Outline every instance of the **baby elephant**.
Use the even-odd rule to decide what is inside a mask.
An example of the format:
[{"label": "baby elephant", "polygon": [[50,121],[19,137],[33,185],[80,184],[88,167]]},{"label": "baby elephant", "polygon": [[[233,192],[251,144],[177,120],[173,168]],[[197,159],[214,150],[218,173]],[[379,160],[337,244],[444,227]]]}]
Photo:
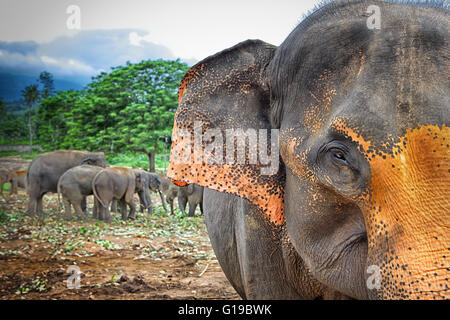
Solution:
[{"label": "baby elephant", "polygon": [[203,187],[196,184],[190,184],[184,187],[179,187],[178,195],[180,210],[185,211],[186,206],[187,202],[189,205],[189,209],[188,216],[193,217],[198,204],[203,215]]},{"label": "baby elephant", "polygon": [[140,175],[140,183],[137,183],[135,191],[138,195],[140,200],[140,204],[141,212],[148,210],[148,214],[152,214],[152,209],[151,192],[159,192],[161,196],[160,188],[161,182],[159,176],[155,173],[151,173],[146,171],[142,169],[134,169],[136,175]]},{"label": "baby elephant", "polygon": [[10,194],[17,194],[18,192],[17,188],[21,188],[25,189],[27,188],[27,184],[26,180],[27,172],[25,171],[12,171],[14,172],[9,172],[9,180],[11,184],[11,189]]},{"label": "baby elephant", "polygon": [[[101,205],[99,207],[99,219],[108,222],[112,222],[112,217],[109,208],[110,205],[113,200],[119,200],[122,218],[123,220],[130,219],[134,219],[136,208],[133,196],[137,185],[141,185],[141,174],[136,170],[126,167],[108,167],[99,172],[95,177],[92,183],[92,187],[94,195]],[[128,215],[126,208],[127,204],[130,208],[130,212]]]},{"label": "baby elephant", "polygon": [[[167,208],[165,204],[165,203],[169,204],[171,210],[171,214],[174,215],[174,207],[173,203],[174,199],[178,196],[179,187],[177,186],[169,180],[165,178],[161,178],[161,186],[160,188],[162,192],[161,197],[163,206],[165,211],[167,212]],[[166,197],[165,202],[162,195],[163,193]]]},{"label": "baby elephant", "polygon": [[[60,204],[60,195],[62,195],[65,209],[65,219],[71,219],[71,207],[72,205],[77,216],[82,217],[86,217],[86,196],[93,194],[92,183],[94,178],[103,168],[98,166],[88,165],[80,165],[72,168],[66,171],[60,178],[57,185],[58,201]],[[98,204],[94,197],[94,204],[93,215],[96,216]]]}]

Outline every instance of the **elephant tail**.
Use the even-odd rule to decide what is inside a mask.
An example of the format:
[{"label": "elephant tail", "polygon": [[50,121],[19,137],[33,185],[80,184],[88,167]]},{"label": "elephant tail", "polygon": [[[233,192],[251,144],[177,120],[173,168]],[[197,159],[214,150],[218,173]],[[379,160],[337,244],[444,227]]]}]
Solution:
[{"label": "elephant tail", "polygon": [[57,188],[58,204],[58,212],[61,213],[61,202],[60,195],[61,191],[60,188],[61,190],[60,185],[60,180],[58,180]]},{"label": "elephant tail", "polygon": [[92,182],[92,188],[94,196],[105,209],[107,208],[107,207],[100,198],[97,192],[95,185],[95,183],[99,175],[102,171],[99,171],[95,176]]}]

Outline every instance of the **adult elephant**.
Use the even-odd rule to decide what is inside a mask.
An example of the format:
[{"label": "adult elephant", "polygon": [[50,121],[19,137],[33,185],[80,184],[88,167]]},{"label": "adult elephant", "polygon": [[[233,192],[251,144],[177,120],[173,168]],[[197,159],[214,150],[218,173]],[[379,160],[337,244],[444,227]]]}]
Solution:
[{"label": "adult elephant", "polygon": [[[450,121],[449,44],[450,14],[444,8],[369,1],[337,1],[318,9],[299,24],[278,48],[260,41],[246,41],[201,61],[190,69],[180,84],[179,103],[174,126],[171,163],[168,176],[183,183],[195,183],[208,188],[204,195],[205,220],[213,248],[228,279],[243,298],[266,298],[281,299],[347,297],[362,299],[449,299],[450,197]],[[237,137],[258,135],[258,154],[251,144],[247,153],[224,139],[233,129],[243,129]],[[245,154],[244,161],[234,161],[234,152]],[[279,170],[272,171],[268,166],[277,168],[278,146],[280,150]],[[381,21],[380,30],[374,27],[374,19]]]},{"label": "adult elephant", "polygon": [[[112,222],[112,217],[110,213],[109,206],[113,200],[119,200],[121,216],[123,220],[134,219],[136,208],[134,201],[134,194],[136,189],[142,189],[140,172],[128,167],[121,167],[119,166],[106,168],[97,173],[92,182],[93,194],[100,204],[98,209],[99,219],[108,222]],[[126,208],[127,204],[130,208],[129,215]]]},{"label": "adult elephant", "polygon": [[42,154],[33,159],[28,168],[27,173],[27,191],[30,199],[28,206],[28,214],[42,213],[42,198],[46,193],[51,192],[56,193],[58,181],[62,174],[69,169],[82,164],[87,164],[106,167],[107,163],[103,152],[92,152],[73,150],[59,150]]}]

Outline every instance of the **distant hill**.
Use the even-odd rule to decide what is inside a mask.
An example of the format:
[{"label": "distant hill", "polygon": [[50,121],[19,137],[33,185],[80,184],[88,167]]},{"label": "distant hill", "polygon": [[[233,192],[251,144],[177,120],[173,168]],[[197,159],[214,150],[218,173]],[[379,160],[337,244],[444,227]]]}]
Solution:
[{"label": "distant hill", "polygon": [[[0,97],[4,102],[11,101],[18,101],[22,99],[21,91],[28,85],[32,84],[36,84],[39,74],[34,75],[16,74],[8,73],[4,72],[0,72]],[[55,77],[54,82],[55,90],[59,91],[63,91],[71,89],[78,90],[82,89],[90,80],[89,78],[75,78],[70,80],[62,79]]]}]

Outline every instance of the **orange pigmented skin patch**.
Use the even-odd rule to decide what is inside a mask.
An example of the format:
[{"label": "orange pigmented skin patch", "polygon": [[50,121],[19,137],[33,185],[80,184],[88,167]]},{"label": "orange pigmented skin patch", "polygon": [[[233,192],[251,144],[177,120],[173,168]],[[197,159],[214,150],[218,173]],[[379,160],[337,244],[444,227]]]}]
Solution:
[{"label": "orange pigmented skin patch", "polygon": [[[180,127],[175,123],[173,129],[171,158],[167,175],[177,184],[184,183],[193,183],[218,191],[233,194],[244,198],[259,207],[261,211],[268,219],[272,223],[276,225],[280,225],[285,221],[284,210],[284,186],[278,181],[277,176],[261,176],[259,173],[259,168],[254,168],[250,165],[230,164],[209,164],[204,160],[200,162],[196,161],[193,154],[183,154],[182,150],[191,150],[183,146],[194,145],[193,136],[192,139],[180,136]],[[173,151],[178,150],[179,154]]]},{"label": "orange pigmented skin patch", "polygon": [[[446,126],[426,125],[415,129],[407,130],[405,135],[392,147],[389,153],[381,152],[372,154],[368,159],[371,170],[370,192],[362,200],[368,237],[368,255],[373,261],[368,264],[381,264],[381,273],[387,280],[382,283],[383,291],[379,293],[381,298],[386,299],[418,298],[423,299],[449,299],[448,280],[450,265],[448,261],[450,242],[450,152],[449,146],[450,136],[450,128]],[[366,150],[370,149],[371,144],[351,129],[342,125],[341,130],[346,133]],[[393,278],[391,274],[395,274],[399,277]]]},{"label": "orange pigmented skin patch", "polygon": [[184,187],[188,185],[188,183],[181,181],[176,180],[172,180],[172,182],[176,185],[180,187]]}]

